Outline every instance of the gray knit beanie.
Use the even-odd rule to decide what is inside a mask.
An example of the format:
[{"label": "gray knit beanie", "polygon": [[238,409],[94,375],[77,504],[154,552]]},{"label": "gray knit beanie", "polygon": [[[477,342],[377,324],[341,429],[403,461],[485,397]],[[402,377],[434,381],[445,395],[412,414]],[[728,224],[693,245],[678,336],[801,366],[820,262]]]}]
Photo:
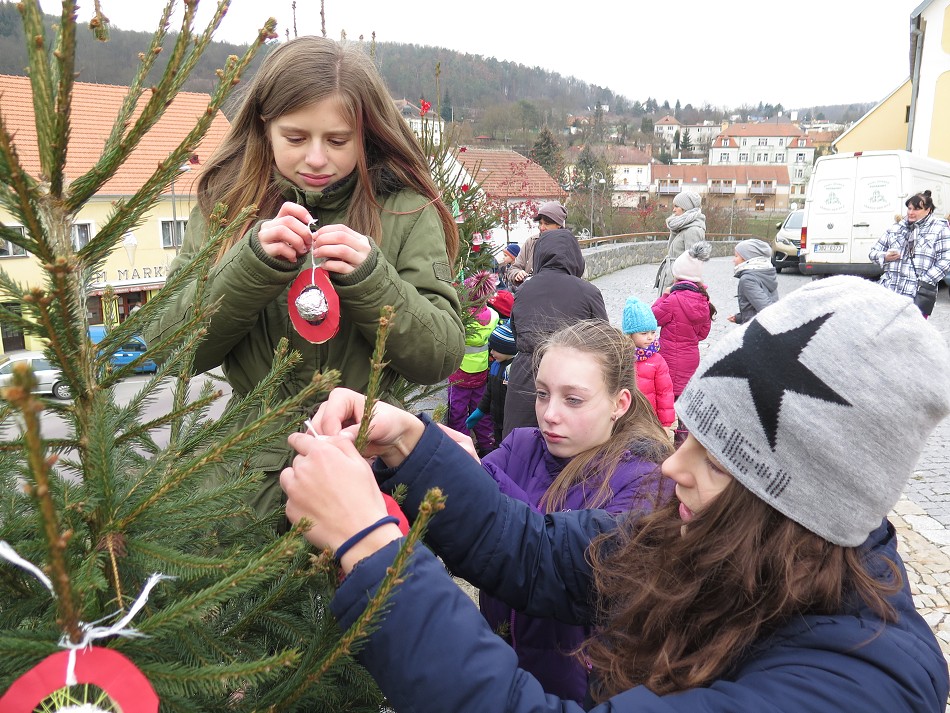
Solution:
[{"label": "gray knit beanie", "polygon": [[701,198],[699,194],[695,192],[686,190],[679,193],[673,198],[673,206],[682,208],[685,211],[694,208],[699,208],[701,204]]},{"label": "gray knit beanie", "polygon": [[756,257],[771,257],[772,253],[771,246],[766,242],[760,239],[745,239],[736,244],[735,251],[747,260]]},{"label": "gray knit beanie", "polygon": [[794,521],[836,545],[859,546],[895,505],[933,429],[950,411],[950,351],[943,336],[923,318],[910,299],[861,278],[841,276],[809,283],[760,312],[754,319],[723,337],[705,358],[677,402],[679,416],[692,435],[746,488]]}]

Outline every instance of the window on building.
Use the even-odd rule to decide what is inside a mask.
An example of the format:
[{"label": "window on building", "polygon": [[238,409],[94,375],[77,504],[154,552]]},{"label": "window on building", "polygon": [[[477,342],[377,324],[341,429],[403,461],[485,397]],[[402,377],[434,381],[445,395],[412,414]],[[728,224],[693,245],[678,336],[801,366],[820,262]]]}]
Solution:
[{"label": "window on building", "polygon": [[746,146],[748,144],[748,140],[745,138],[743,138],[742,141],[742,146]]},{"label": "window on building", "polygon": [[796,155],[795,159],[796,163],[804,163],[805,161],[805,153],[803,152],[799,152],[801,153],[796,153]]},{"label": "window on building", "polygon": [[800,169],[795,169],[794,174],[794,175],[796,179],[800,179],[804,177],[804,169],[798,168]]},{"label": "window on building", "polygon": [[806,139],[799,139],[797,145],[799,147],[805,147],[806,145]]},{"label": "window on building", "polygon": [[778,140],[778,146],[784,146],[784,138],[781,138],[781,136]]},{"label": "window on building", "polygon": [[761,137],[758,140],[758,146],[767,146],[768,142],[767,138]]},{"label": "window on building", "polygon": [[71,238],[74,250],[78,250],[87,245],[91,237],[91,224],[87,223],[74,223],[71,227]]},{"label": "window on building", "polygon": [[766,203],[765,198],[757,197],[755,200],[755,211],[764,211]]},{"label": "window on building", "polygon": [[749,158],[749,154],[747,153],[739,153],[738,157],[738,161],[741,163],[747,162]]},{"label": "window on building", "polygon": [[[174,222],[170,220],[161,220],[162,248],[169,248],[180,247],[187,225],[187,220],[180,219]],[[177,232],[174,226],[177,222]]]},{"label": "window on building", "polygon": [[719,162],[722,163],[729,163],[729,154],[725,152],[721,152],[719,158]]},{"label": "window on building", "polygon": [[[0,239],[0,257],[4,257],[23,256],[27,255],[27,251],[23,248],[5,239]],[[25,237],[26,233],[24,227],[7,225],[5,227],[9,230],[15,231],[20,233],[20,235]]]},{"label": "window on building", "polygon": [[726,147],[729,145],[728,139],[723,138],[721,142],[721,146]]},{"label": "window on building", "polygon": [[784,163],[785,161],[785,154],[783,153],[776,153],[775,158],[775,162],[778,163]]}]

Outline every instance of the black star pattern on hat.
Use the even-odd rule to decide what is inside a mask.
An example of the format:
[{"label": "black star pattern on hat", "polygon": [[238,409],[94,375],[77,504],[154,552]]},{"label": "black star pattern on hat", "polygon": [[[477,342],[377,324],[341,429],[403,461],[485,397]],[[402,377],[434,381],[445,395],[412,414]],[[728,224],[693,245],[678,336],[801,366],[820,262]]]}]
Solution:
[{"label": "black star pattern on hat", "polygon": [[781,406],[785,393],[792,392],[846,406],[852,405],[798,360],[811,339],[832,314],[826,314],[788,331],[772,335],[756,320],[751,322],[745,332],[740,348],[722,358],[710,367],[701,377],[728,377],[746,379],[758,417],[773,451],[775,447]]}]

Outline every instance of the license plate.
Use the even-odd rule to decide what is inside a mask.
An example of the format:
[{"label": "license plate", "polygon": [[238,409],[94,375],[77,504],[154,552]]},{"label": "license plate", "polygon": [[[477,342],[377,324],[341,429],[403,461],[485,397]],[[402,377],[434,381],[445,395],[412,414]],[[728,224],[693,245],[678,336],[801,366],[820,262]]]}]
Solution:
[{"label": "license plate", "polygon": [[815,244],[813,247],[813,253],[844,253],[844,244]]}]

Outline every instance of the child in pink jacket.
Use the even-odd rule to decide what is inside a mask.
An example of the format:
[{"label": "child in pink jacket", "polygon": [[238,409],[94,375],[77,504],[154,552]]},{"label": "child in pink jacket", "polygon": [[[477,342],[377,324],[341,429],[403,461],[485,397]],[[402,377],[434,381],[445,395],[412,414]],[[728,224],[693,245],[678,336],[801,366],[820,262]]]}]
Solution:
[{"label": "child in pink jacket", "polygon": [[711,253],[711,243],[701,240],[678,257],[672,264],[673,285],[655,301],[651,309],[661,329],[659,342],[672,379],[674,397],[678,398],[699,364],[699,343],[708,336],[716,309],[711,303],[705,286],[702,282],[703,267]]},{"label": "child in pink jacket", "polygon": [[629,297],[625,304],[622,321],[622,330],[633,342],[636,348],[636,379],[639,390],[646,396],[663,427],[669,429],[676,418],[673,405],[674,401],[673,384],[670,377],[670,371],[664,358],[660,353],[660,344],[656,339],[657,321],[649,307],[635,297]]}]

